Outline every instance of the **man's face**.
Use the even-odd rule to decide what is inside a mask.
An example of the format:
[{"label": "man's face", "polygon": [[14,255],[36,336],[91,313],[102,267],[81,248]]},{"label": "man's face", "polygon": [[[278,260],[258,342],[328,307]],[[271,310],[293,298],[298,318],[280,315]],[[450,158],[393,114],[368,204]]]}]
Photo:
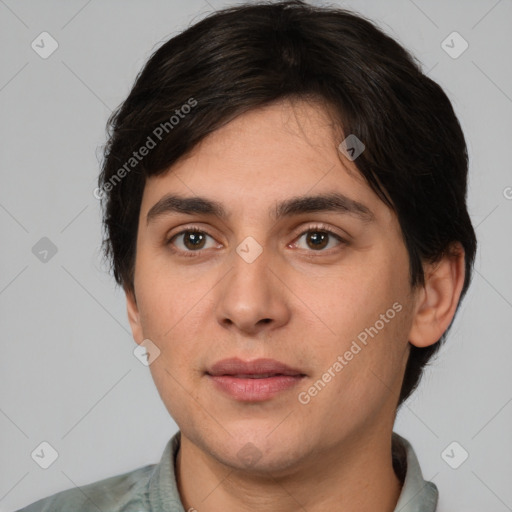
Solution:
[{"label": "man's face", "polygon": [[[137,304],[128,294],[130,321],[137,344],[148,338],[162,351],[149,367],[161,397],[183,435],[198,448],[231,467],[244,467],[249,460],[254,469],[281,471],[337,453],[344,448],[383,435],[391,429],[407,356],[414,298],[409,287],[409,261],[396,216],[384,205],[357,172],[354,163],[339,152],[328,116],[319,108],[303,103],[280,103],[244,114],[212,134],[164,175],[147,179],[140,211],[134,284]],[[265,384],[249,384],[257,390],[251,395],[241,379],[235,396],[224,389],[207,372],[217,362],[228,357],[249,361],[261,358],[274,359],[300,371],[302,377],[288,379],[284,390],[265,394]],[[296,211],[276,217],[276,204],[303,196],[317,196],[337,193],[366,206],[373,217],[343,210]],[[188,198],[198,196],[220,204],[228,216],[168,211],[146,218],[152,207],[168,194]]]}]

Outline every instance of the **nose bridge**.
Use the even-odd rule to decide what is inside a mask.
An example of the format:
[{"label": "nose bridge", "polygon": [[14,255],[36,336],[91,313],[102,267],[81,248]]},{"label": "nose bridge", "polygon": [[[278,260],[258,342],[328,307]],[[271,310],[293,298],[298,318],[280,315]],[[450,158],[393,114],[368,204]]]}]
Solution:
[{"label": "nose bridge", "polygon": [[277,325],[287,320],[287,308],[280,284],[268,267],[272,265],[273,259],[269,249],[264,248],[253,237],[246,237],[233,251],[230,263],[231,268],[226,277],[220,290],[217,308],[218,321],[224,326],[233,325],[246,332],[254,332],[270,324]]}]

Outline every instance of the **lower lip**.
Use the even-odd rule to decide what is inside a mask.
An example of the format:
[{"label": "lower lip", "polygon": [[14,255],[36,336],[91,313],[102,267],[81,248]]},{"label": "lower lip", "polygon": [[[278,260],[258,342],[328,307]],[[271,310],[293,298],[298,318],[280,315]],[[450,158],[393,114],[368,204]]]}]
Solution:
[{"label": "lower lip", "polygon": [[219,389],[226,393],[236,400],[245,401],[263,401],[271,398],[281,392],[289,389],[295,386],[302,380],[303,376],[284,376],[284,375],[259,379],[255,378],[239,378],[225,375],[221,376],[215,376],[207,375]]}]

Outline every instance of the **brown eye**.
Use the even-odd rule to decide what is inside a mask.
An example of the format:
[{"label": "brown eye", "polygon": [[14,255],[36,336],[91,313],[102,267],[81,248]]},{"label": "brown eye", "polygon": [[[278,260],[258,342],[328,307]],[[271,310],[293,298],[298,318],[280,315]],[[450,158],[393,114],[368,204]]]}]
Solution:
[{"label": "brown eye", "polygon": [[314,231],[309,233],[306,237],[307,243],[310,248],[317,249],[324,249],[328,242],[329,236],[326,232]]},{"label": "brown eye", "polygon": [[183,239],[184,245],[189,249],[200,249],[204,247],[205,237],[203,233],[193,232],[185,232]]},{"label": "brown eye", "polygon": [[[176,247],[177,252],[196,252],[206,248],[208,238],[213,239],[210,235],[203,231],[195,229],[188,229],[174,235],[167,243],[172,246]],[[215,244],[210,245],[215,247]]]},{"label": "brown eye", "polygon": [[[293,245],[299,246],[299,248],[303,248],[307,250],[312,250],[318,252],[328,252],[323,249],[346,244],[347,242],[337,234],[330,230],[325,228],[316,228],[312,227],[300,235],[297,242]],[[302,247],[300,247],[299,241],[304,238],[305,242]],[[332,241],[336,242],[333,244],[330,242]]]}]

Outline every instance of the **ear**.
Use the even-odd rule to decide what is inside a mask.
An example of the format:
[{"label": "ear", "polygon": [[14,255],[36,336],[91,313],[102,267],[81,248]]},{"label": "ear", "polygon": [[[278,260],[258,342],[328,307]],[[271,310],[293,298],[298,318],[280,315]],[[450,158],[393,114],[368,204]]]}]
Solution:
[{"label": "ear", "polygon": [[124,291],[126,296],[127,306],[127,313],[132,332],[133,337],[136,343],[139,344],[144,340],[143,332],[140,320],[140,315],[137,304],[136,300],[135,293],[128,289],[129,288],[124,287]]},{"label": "ear", "polygon": [[424,266],[425,276],[425,284],[420,290],[418,294],[412,326],[409,335],[409,342],[413,345],[419,347],[426,347],[432,345],[438,341],[449,326],[455,314],[464,282],[465,274],[465,259],[464,250],[461,244],[457,242],[439,262]]}]

